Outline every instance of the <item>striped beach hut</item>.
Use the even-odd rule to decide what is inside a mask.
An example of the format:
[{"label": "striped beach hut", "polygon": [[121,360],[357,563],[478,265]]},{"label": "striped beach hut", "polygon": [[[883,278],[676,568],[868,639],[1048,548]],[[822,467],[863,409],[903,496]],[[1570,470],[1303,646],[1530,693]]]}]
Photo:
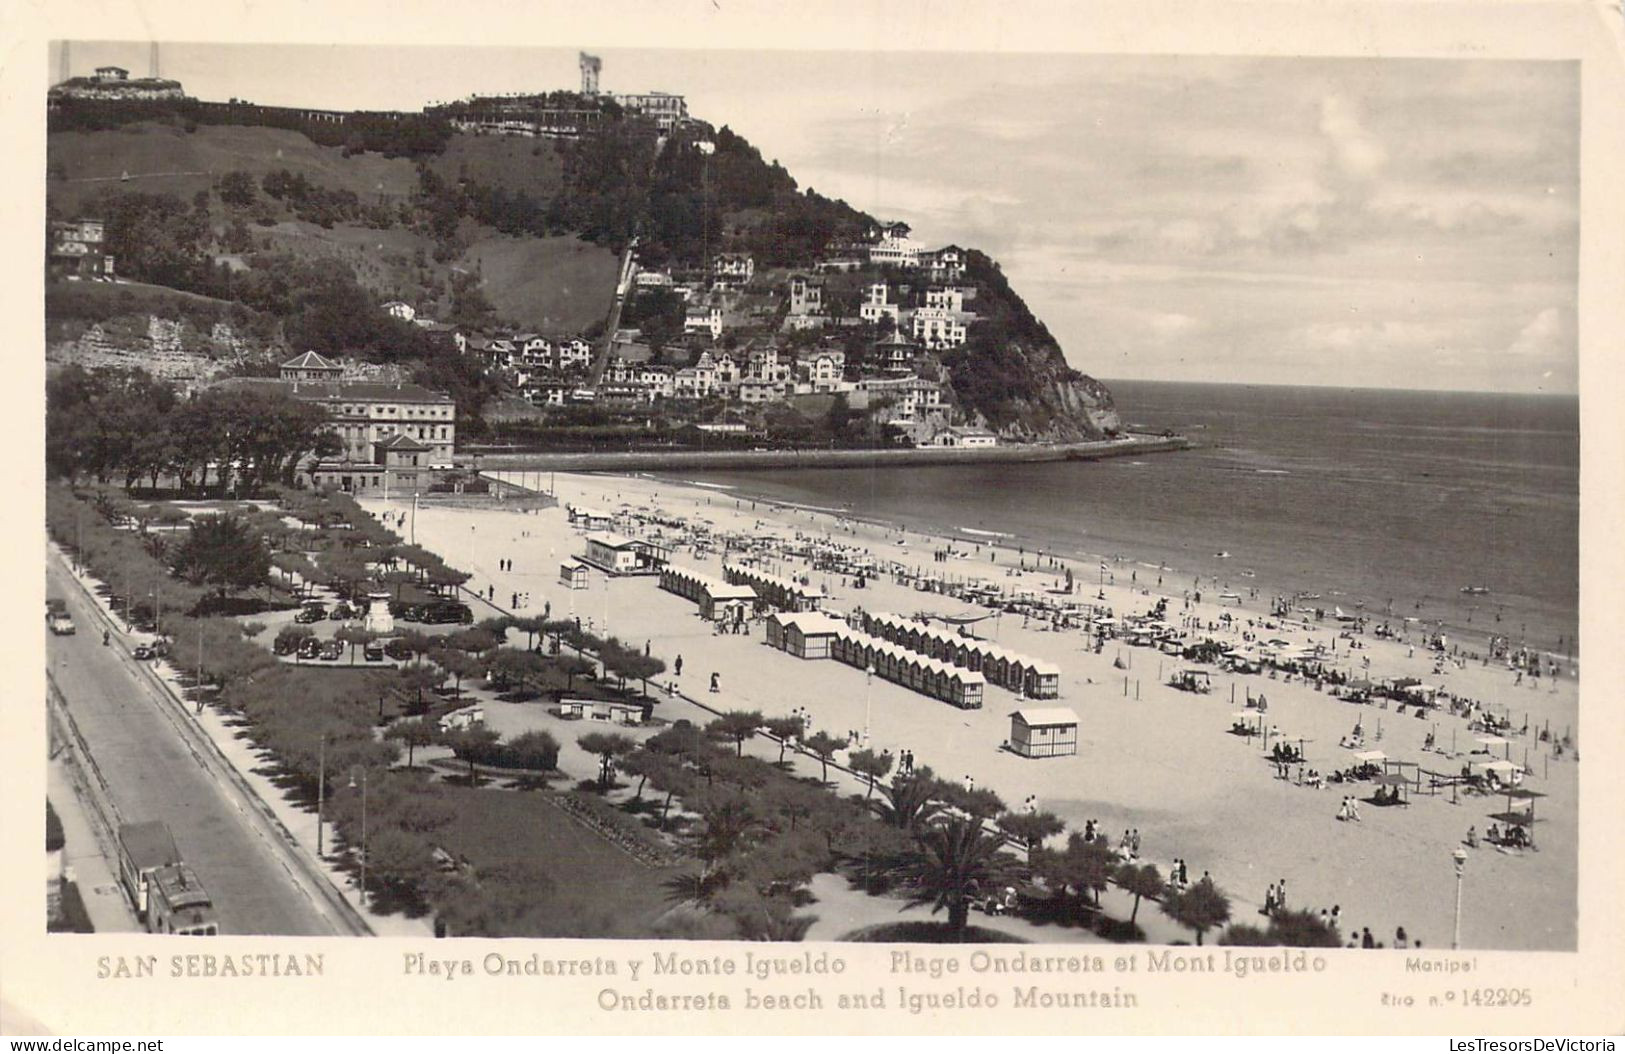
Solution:
[{"label": "striped beach hut", "polygon": [[1073,755],[1077,752],[1078,730],[1078,718],[1072,710],[1062,707],[1019,709],[1011,713],[1010,744],[1012,751],[1024,757],[1034,758]]}]

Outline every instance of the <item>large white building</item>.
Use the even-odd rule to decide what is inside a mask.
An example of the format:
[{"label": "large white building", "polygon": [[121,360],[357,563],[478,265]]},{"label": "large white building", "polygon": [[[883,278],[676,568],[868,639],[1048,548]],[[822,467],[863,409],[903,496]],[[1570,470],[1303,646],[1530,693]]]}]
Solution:
[{"label": "large white building", "polygon": [[958,347],[966,343],[967,329],[954,311],[935,307],[924,307],[913,312],[910,320],[911,334],[918,343],[928,350],[944,350]]}]

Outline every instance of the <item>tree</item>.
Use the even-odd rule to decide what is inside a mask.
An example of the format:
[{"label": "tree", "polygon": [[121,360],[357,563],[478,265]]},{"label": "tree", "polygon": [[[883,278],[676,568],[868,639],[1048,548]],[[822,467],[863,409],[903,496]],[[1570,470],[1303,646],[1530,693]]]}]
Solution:
[{"label": "tree", "polygon": [[640,748],[622,757],[620,765],[621,770],[639,779],[634,795],[634,800],[640,801],[646,784],[654,777],[669,768],[677,767],[677,762],[669,755],[644,748]]},{"label": "tree", "polygon": [[1113,878],[1117,886],[1135,898],[1129,922],[1135,924],[1142,897],[1156,898],[1164,892],[1166,885],[1156,866],[1152,864],[1135,865],[1131,862],[1123,862],[1114,873]]},{"label": "tree", "polygon": [[222,202],[230,206],[245,208],[253,204],[257,192],[252,174],[242,170],[234,170],[221,177],[218,191]]},{"label": "tree", "polygon": [[1223,946],[1270,946],[1276,944],[1264,929],[1249,924],[1233,923],[1222,932],[1216,943]]},{"label": "tree", "polygon": [[754,736],[764,723],[764,718],[760,711],[748,711],[734,710],[726,713],[711,722],[707,727],[707,733],[721,739],[734,741],[736,745],[736,756],[742,757],[743,742]]},{"label": "tree", "polygon": [[799,716],[775,717],[767,719],[763,726],[767,732],[779,741],[780,751],[778,762],[782,767],[786,750],[792,740],[799,739],[805,732],[805,719]]},{"label": "tree", "polygon": [[397,740],[404,744],[408,752],[407,768],[412,767],[416,748],[427,746],[435,742],[439,735],[437,726],[427,718],[421,717],[394,722],[385,732],[385,738],[393,740]]},{"label": "tree", "polygon": [[306,640],[315,637],[314,631],[309,625],[297,624],[288,624],[280,629],[275,639],[276,644],[280,647],[295,655],[296,662],[301,661],[298,657],[298,647]]},{"label": "tree", "polygon": [[396,687],[401,691],[412,694],[415,699],[414,713],[422,714],[428,710],[423,698],[423,692],[437,687],[444,681],[444,673],[432,665],[424,663],[413,663],[400,666],[396,675]]},{"label": "tree", "polygon": [[375,639],[377,635],[359,625],[343,625],[335,632],[334,638],[348,646],[350,665],[355,665],[357,648],[365,645]]},{"label": "tree", "polygon": [[461,682],[464,678],[478,675],[485,668],[485,663],[477,656],[456,648],[448,647],[436,647],[429,652],[429,659],[432,663],[454,679],[454,693],[460,697]]},{"label": "tree", "polygon": [[999,829],[1022,844],[1026,850],[1028,863],[1032,864],[1033,854],[1048,838],[1064,832],[1065,824],[1053,813],[1022,810],[1018,812],[1006,812],[997,819]]},{"label": "tree", "polygon": [[836,738],[821,730],[804,740],[804,746],[811,751],[819,758],[822,764],[822,782],[828,783],[827,768],[835,753],[847,747],[848,741],[843,738]]},{"label": "tree", "polygon": [[1063,850],[1036,849],[1033,854],[1033,865],[1036,871],[1057,887],[1070,886],[1086,902],[1099,907],[1099,894],[1107,887],[1115,866],[1115,858],[1110,849],[1101,841],[1086,841],[1078,832],[1072,832]]},{"label": "tree", "polygon": [[1271,919],[1267,933],[1271,943],[1295,947],[1337,948],[1342,946],[1341,936],[1335,924],[1310,911],[1300,910],[1278,910]]},{"label": "tree", "polygon": [[880,753],[866,749],[849,753],[847,762],[848,767],[867,780],[866,800],[871,796],[878,780],[884,778],[893,766],[893,756],[889,753]]},{"label": "tree", "polygon": [[598,781],[600,793],[607,793],[611,784],[614,759],[629,754],[637,748],[637,742],[628,736],[616,733],[602,733],[594,732],[579,737],[577,743],[582,749],[599,758],[600,770]]},{"label": "tree", "polygon": [[441,742],[453,751],[455,756],[469,764],[470,786],[477,785],[477,773],[476,764],[492,750],[500,739],[500,734],[480,724],[442,734]]},{"label": "tree", "polygon": [[222,597],[230,590],[241,590],[264,584],[270,574],[270,555],[262,540],[250,531],[245,521],[238,517],[226,515],[201,517],[194,520],[186,540],[173,548],[172,567],[176,575],[194,584],[211,584]]},{"label": "tree", "polygon": [[1205,877],[1183,891],[1170,884],[1165,893],[1161,911],[1182,926],[1195,932],[1198,946],[1203,943],[1203,936],[1207,930],[1224,924],[1229,920],[1231,913],[1229,899],[1215,886],[1210,877]]},{"label": "tree", "polygon": [[978,895],[1014,881],[1018,873],[1015,860],[1002,851],[1002,839],[985,831],[980,823],[954,816],[946,821],[927,826],[916,834],[914,848],[892,872],[910,891],[909,906],[931,904],[933,914],[946,908],[950,935],[955,942],[963,940],[971,904]]}]

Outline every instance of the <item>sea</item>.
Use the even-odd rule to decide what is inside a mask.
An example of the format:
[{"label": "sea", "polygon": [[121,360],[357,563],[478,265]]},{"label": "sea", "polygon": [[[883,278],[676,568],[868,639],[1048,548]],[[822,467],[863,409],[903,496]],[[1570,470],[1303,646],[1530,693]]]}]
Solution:
[{"label": "sea", "polygon": [[1299,598],[1296,605],[1369,616],[1374,623],[1413,618],[1475,652],[1495,636],[1561,655],[1578,656],[1579,398],[1565,396],[1124,381],[1109,381],[1123,421],[1132,431],[1179,431],[1199,445],[1193,450],[1098,461],[816,470],[716,470],[671,476],[749,497],[829,510],[977,542],[1015,546],[1036,553],[1107,562],[1110,574],[1176,593],[1190,587]]}]

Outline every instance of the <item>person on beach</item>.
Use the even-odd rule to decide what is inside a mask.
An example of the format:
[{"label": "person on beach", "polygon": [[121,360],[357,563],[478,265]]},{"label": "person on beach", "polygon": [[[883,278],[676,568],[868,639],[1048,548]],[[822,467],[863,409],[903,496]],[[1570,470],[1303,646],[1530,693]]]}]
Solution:
[{"label": "person on beach", "polygon": [[720,675],[716,672],[711,673],[709,690],[712,694],[719,692]]},{"label": "person on beach", "polygon": [[683,657],[679,654],[674,661],[674,675],[680,678],[683,667]]}]

